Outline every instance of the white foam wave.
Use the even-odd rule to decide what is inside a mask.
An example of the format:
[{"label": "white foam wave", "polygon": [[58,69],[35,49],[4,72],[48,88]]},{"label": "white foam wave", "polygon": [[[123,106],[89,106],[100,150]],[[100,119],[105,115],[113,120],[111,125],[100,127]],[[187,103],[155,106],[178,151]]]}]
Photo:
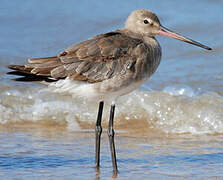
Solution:
[{"label": "white foam wave", "polygon": [[[192,88],[184,86],[166,87],[163,91],[136,91],[128,95],[123,97],[117,102],[116,115],[116,124],[127,123],[132,120],[136,120],[140,123],[142,119],[148,121],[148,129],[150,128],[168,133],[191,133],[195,134],[210,133],[223,133],[223,97],[215,93],[209,93],[197,94]],[[28,121],[31,122],[45,121],[58,122],[66,122],[69,130],[79,130],[84,123],[94,123],[97,115],[97,102],[89,102],[85,99],[77,99],[73,98],[69,95],[63,95],[42,91],[38,91],[34,88],[24,90],[16,89],[5,90],[0,93],[0,123]],[[105,107],[103,122],[107,120],[109,115],[109,106]]]},{"label": "white foam wave", "polygon": [[183,85],[176,85],[172,86],[169,86],[165,87],[163,91],[170,94],[170,95],[179,96],[183,96],[181,95],[191,97],[195,96],[195,91],[191,88],[189,86]]}]

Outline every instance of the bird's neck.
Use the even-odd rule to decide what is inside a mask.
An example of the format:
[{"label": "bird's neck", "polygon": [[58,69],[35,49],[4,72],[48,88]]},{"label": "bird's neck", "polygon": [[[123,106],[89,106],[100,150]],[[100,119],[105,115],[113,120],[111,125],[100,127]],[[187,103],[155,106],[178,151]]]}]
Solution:
[{"label": "bird's neck", "polygon": [[159,44],[155,37],[144,36],[143,38],[143,42],[148,45],[154,47],[160,46],[159,45]]},{"label": "bird's neck", "polygon": [[137,33],[125,28],[124,28],[117,30],[117,31],[126,35],[133,38],[138,39],[139,39],[143,40],[143,38],[142,34]]},{"label": "bird's neck", "polygon": [[151,44],[157,44],[157,41],[154,36],[150,36],[134,32],[128,29],[125,28],[117,30],[119,32],[131,37],[136,39],[140,39],[146,43],[147,44],[153,43]]}]

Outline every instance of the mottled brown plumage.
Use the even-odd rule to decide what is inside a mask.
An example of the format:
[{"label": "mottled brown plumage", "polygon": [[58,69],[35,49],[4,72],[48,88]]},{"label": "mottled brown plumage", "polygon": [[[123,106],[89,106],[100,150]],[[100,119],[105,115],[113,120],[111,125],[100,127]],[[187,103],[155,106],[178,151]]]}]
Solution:
[{"label": "mottled brown plumage", "polygon": [[146,45],[143,39],[139,36],[137,37],[128,32],[124,30],[118,30],[116,31],[99,35],[75,45],[68,48],[64,51],[55,57],[43,58],[37,58],[29,59],[29,64],[21,66],[14,65],[10,65],[9,68],[25,73],[30,74],[34,74],[40,76],[44,76],[51,77],[57,79],[68,77],[73,80],[87,81],[92,83],[99,82],[104,80],[109,79],[122,72],[122,75],[128,71],[136,72],[137,61],[143,57],[151,62],[151,68],[152,66],[152,57],[154,57],[153,53],[151,52],[152,46]]},{"label": "mottled brown plumage", "polygon": [[[75,45],[69,47],[58,55],[54,57],[42,58],[33,58],[28,60],[30,64],[22,65],[10,65],[9,68],[17,71],[19,75],[30,74],[46,78],[47,77],[58,79],[62,79],[68,77],[72,80],[83,81],[94,83],[101,82],[115,77],[120,78],[120,76],[127,81],[140,81],[144,82],[145,78],[149,78],[150,75],[154,73],[159,64],[161,57],[161,49],[158,43],[153,36],[160,35],[166,35],[189,43],[197,45],[210,50],[210,48],[199,43],[183,37],[162,27],[158,18],[153,12],[146,10],[136,10],[131,13],[126,22],[125,28],[112,32],[99,35]],[[128,74],[128,76],[123,76],[124,74]]]},{"label": "mottled brown plumage", "polygon": [[[68,82],[67,80],[53,84],[58,89],[57,92],[69,92],[76,96],[85,97],[95,99],[100,101],[99,110],[96,126],[96,167],[99,168],[100,156],[100,150],[101,122],[103,106],[103,101],[109,99],[113,101],[110,115],[108,132],[114,172],[117,175],[117,169],[116,156],[114,142],[114,136],[113,123],[115,106],[114,102],[118,97],[126,94],[136,89],[154,73],[160,63],[161,57],[161,48],[155,37],[157,35],[169,36],[182,41],[199,46],[208,50],[211,50],[211,48],[175,33],[161,26],[159,19],[153,12],[146,10],[136,10],[131,13],[126,22],[125,28],[112,32],[99,35],[75,45],[71,46],[55,57],[43,58],[38,58],[28,59],[29,63],[25,65],[11,65],[8,67],[16,71],[9,74],[13,74],[42,77],[45,81],[48,78],[61,79],[68,78]],[[78,81],[83,82],[78,84]]]}]

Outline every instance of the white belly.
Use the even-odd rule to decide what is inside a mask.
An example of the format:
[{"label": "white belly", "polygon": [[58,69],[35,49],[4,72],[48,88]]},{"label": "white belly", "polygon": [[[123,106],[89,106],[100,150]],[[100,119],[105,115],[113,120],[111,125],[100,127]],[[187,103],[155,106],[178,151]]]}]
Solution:
[{"label": "white belly", "polygon": [[[116,87],[116,89],[108,88],[107,84],[109,84],[109,81],[105,82],[107,83],[102,82],[96,83],[90,83],[77,81],[73,81],[68,78],[64,79],[66,80],[60,80],[56,82],[49,85],[50,90],[54,92],[61,93],[68,93],[72,95],[74,97],[82,98],[82,97],[92,101],[94,100],[99,101],[101,100],[106,101],[115,101],[118,97],[129,93],[139,88],[144,81],[133,82],[126,86],[123,86],[119,88]],[[103,87],[106,86],[106,88]],[[115,82],[110,82],[113,83]]]}]

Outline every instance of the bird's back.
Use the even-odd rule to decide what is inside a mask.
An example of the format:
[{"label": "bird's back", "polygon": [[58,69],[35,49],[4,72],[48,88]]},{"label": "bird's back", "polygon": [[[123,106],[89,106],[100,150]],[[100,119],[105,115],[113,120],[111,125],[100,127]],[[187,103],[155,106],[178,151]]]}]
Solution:
[{"label": "bird's back", "polygon": [[[28,76],[32,75],[45,78],[63,79],[67,77],[73,81],[81,81],[96,84],[95,87],[98,91],[108,91],[113,92],[123,88],[127,88],[134,82],[140,84],[150,77],[155,71],[160,61],[161,55],[160,47],[155,38],[143,38],[125,30],[120,30],[99,35],[75,45],[71,46],[55,57],[43,58],[38,58],[28,59],[29,63],[21,66],[17,65],[10,65],[9,68],[17,71],[13,74],[20,74]],[[138,87],[138,84],[137,87],[130,88],[130,92]]]}]

